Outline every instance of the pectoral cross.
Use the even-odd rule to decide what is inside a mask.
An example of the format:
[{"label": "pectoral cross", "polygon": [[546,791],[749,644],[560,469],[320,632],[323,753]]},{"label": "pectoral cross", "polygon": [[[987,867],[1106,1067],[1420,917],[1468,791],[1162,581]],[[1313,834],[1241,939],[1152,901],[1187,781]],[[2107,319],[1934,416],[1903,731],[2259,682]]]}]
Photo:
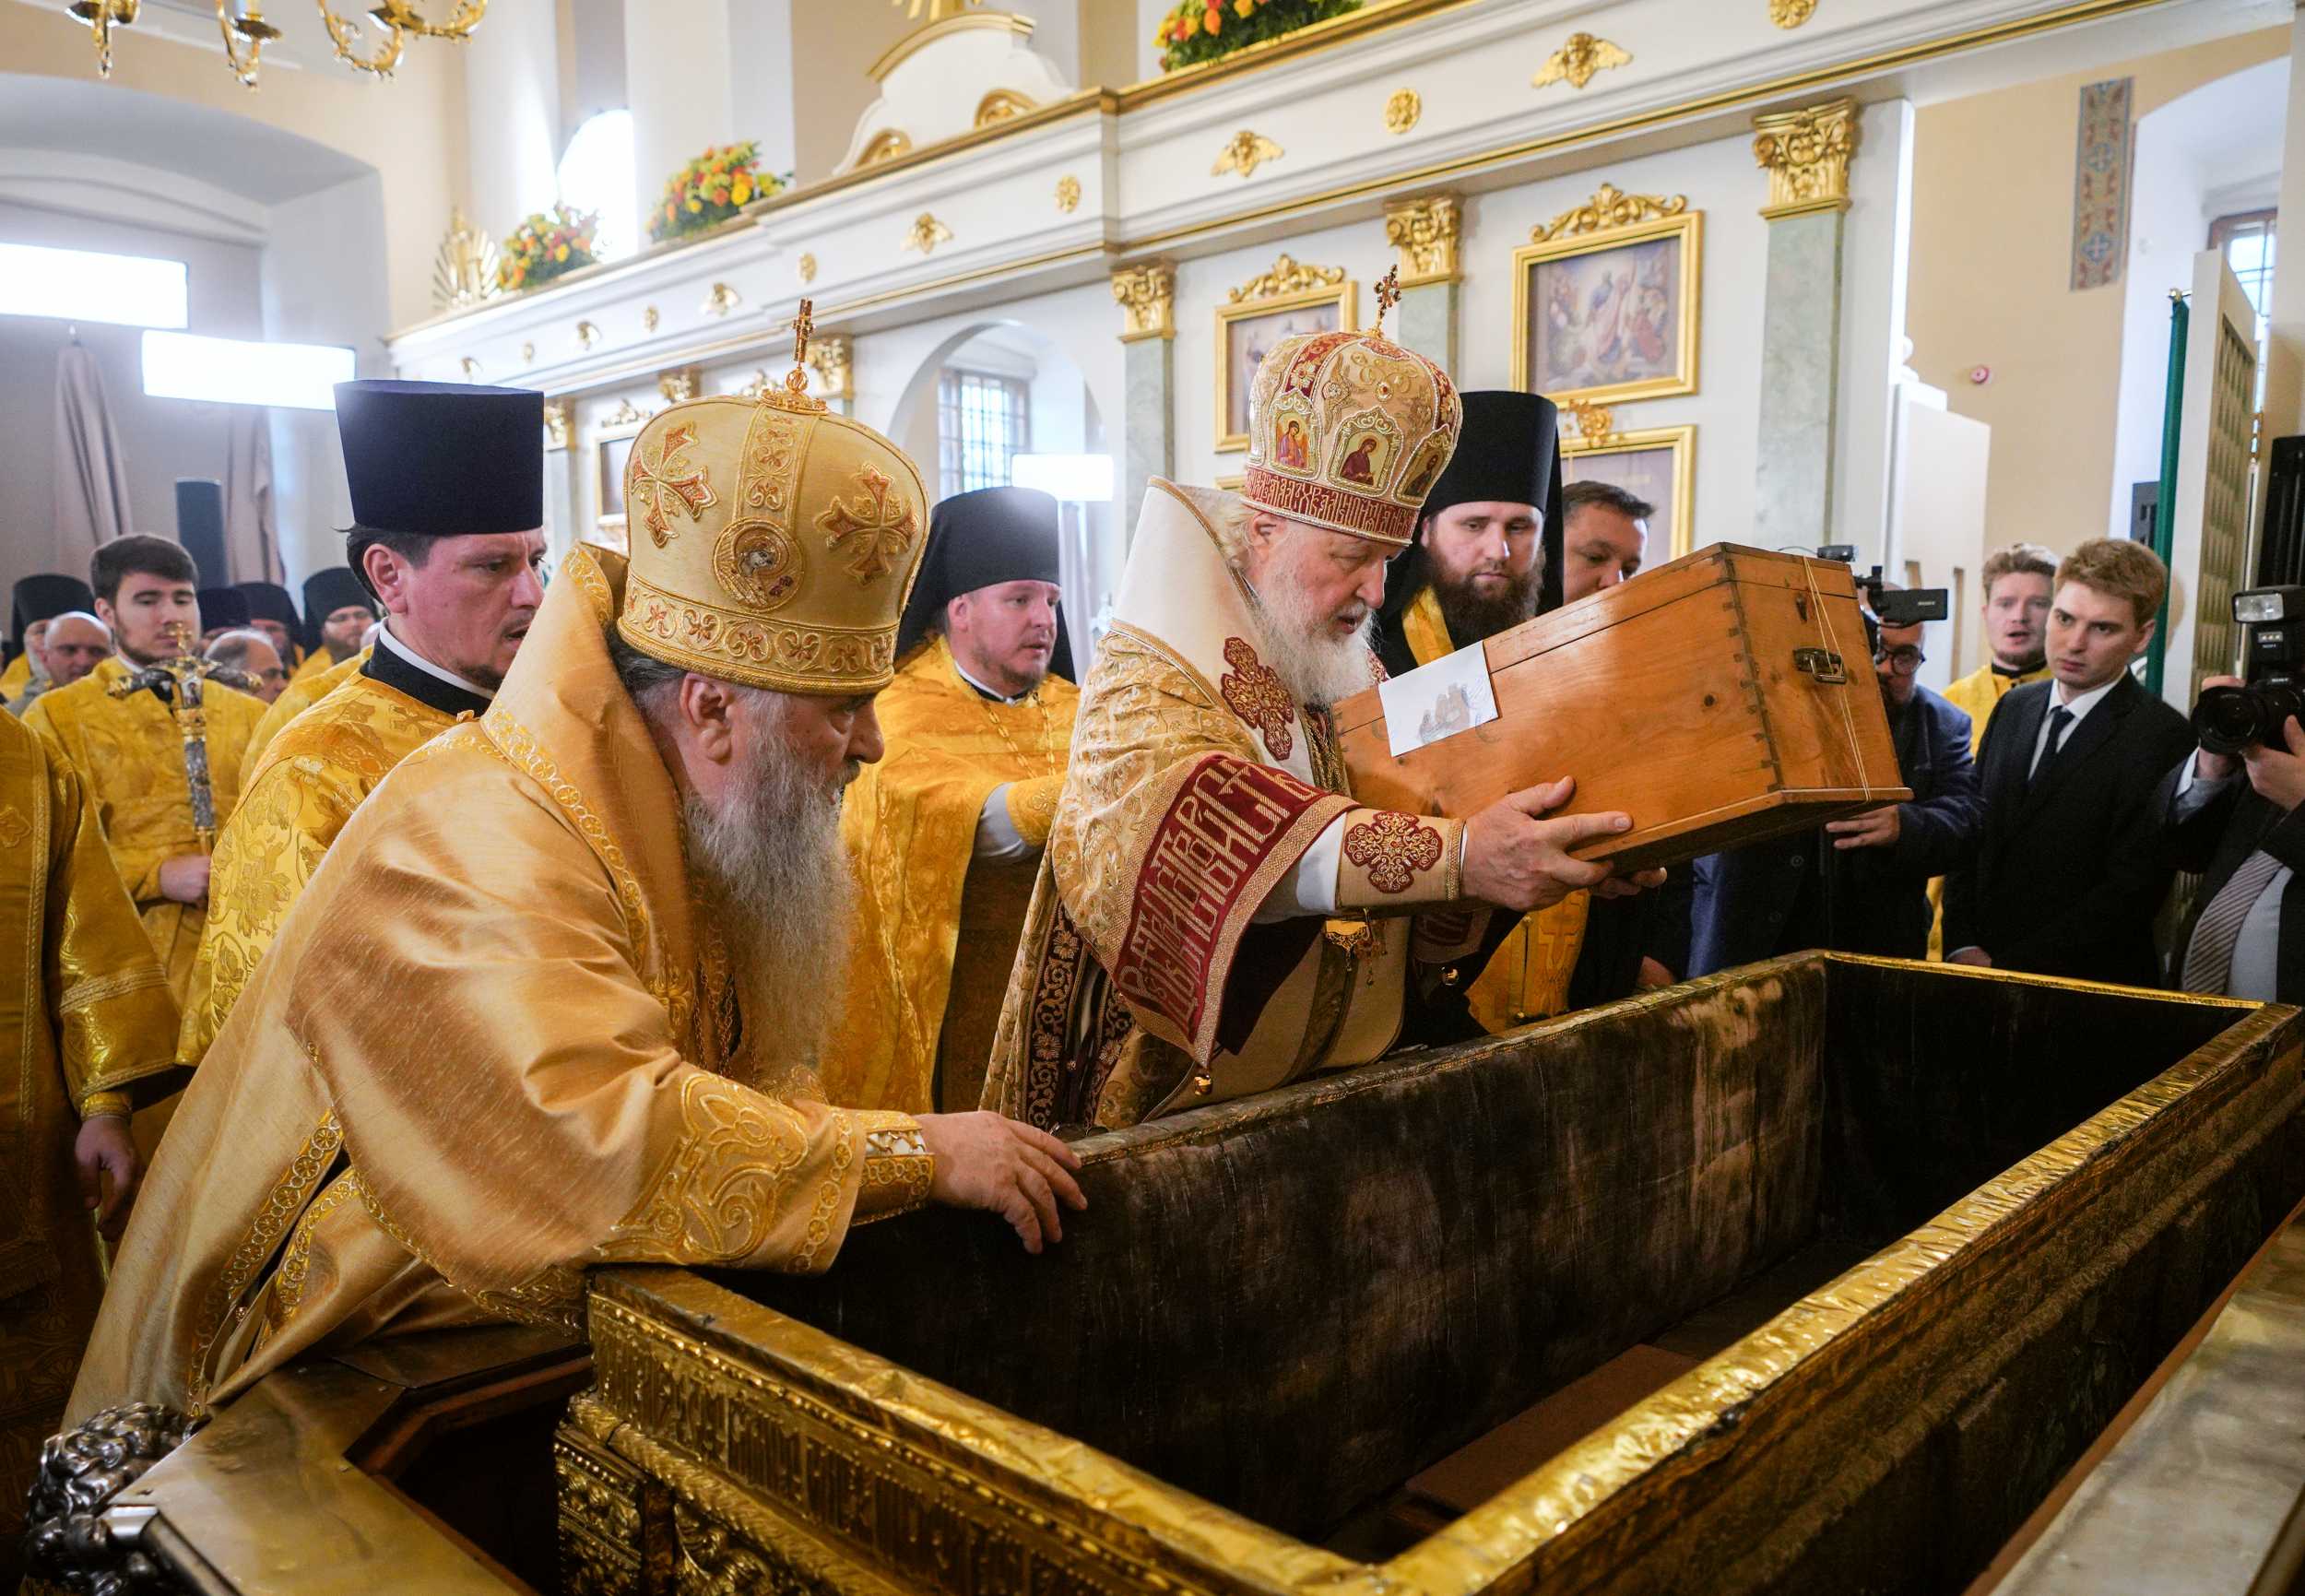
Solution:
[{"label": "pectoral cross", "polygon": [[195,654],[190,626],[179,621],[167,628],[178,656],[140,668],[107,690],[112,697],[124,699],[142,690],[163,690],[181,738],[190,806],[199,852],[211,853],[218,827],[206,740],[204,697],[206,684],[211,680],[254,693],[261,690],[260,681],[249,673],[210,663]]},{"label": "pectoral cross", "polygon": [[1389,268],[1384,278],[1376,284],[1374,291],[1378,306],[1378,311],[1375,331],[1377,337],[1383,337],[1386,315],[1401,299],[1398,278],[1398,264]]}]

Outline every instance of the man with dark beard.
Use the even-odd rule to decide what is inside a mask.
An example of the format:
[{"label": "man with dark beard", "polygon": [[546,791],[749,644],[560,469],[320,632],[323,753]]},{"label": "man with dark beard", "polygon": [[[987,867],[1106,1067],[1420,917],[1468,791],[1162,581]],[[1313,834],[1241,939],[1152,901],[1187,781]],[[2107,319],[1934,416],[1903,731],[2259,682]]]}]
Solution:
[{"label": "man with dark beard", "polygon": [[853,1224],[928,1200],[997,1211],[1034,1250],[1059,1237],[1059,1205],[1083,1205],[1061,1143],[986,1114],[914,1116],[831,1108],[808,1087],[846,946],[836,803],[857,765],[881,753],[872,697],[891,680],[895,626],[925,541],[927,502],[916,467],[885,438],[809,398],[798,367],[782,390],[669,406],[635,438],[627,472],[633,556],[579,549],[569,556],[489,707],[404,760],[357,810],[291,912],[192,1083],[132,1221],[72,1404],[75,1418],[133,1398],[205,1413],[312,1348],[500,1318],[578,1327],[587,1266],[632,1261],[822,1271]]},{"label": "man with dark beard", "polygon": [[[985,1102],[1032,1124],[1117,1126],[1381,1057],[1397,1039],[1412,974],[1470,950],[1493,903],[1520,913],[1580,889],[1637,890],[1566,853],[1577,842],[1632,824],[1622,813],[1543,819],[1570,797],[1566,780],[1516,793],[1465,822],[1357,806],[1346,789],[1329,706],[1376,680],[1369,626],[1384,596],[1387,559],[1409,541],[1420,503],[1407,491],[1438,479],[1458,442],[1460,401],[1445,372],[1384,337],[1377,332],[1302,334],[1274,347],[1255,375],[1247,473],[1239,496],[1152,482],[1107,632],[1086,683],[1070,764],[996,1041]],[[1291,427],[1310,442],[1304,453],[1277,446]]]}]

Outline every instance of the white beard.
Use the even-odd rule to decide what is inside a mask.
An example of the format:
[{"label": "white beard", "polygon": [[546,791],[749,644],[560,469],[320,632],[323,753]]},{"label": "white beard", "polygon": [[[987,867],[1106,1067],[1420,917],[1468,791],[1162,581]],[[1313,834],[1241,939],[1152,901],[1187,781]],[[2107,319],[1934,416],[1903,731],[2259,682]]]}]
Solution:
[{"label": "white beard", "polygon": [[1290,692],[1301,703],[1328,707],[1377,683],[1373,651],[1374,611],[1367,613],[1353,634],[1340,639],[1330,632],[1330,614],[1316,612],[1303,588],[1283,581],[1270,596],[1251,587],[1263,621],[1269,664]]}]

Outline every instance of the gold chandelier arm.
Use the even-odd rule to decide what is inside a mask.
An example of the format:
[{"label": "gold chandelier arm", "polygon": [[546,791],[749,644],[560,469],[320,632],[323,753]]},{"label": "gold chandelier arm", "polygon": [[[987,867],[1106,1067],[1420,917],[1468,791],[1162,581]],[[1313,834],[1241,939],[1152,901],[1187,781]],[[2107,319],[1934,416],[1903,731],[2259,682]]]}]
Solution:
[{"label": "gold chandelier arm", "polygon": [[253,91],[258,88],[261,49],[265,41],[278,36],[278,30],[264,21],[253,3],[242,17],[235,20],[229,8],[229,0],[216,0],[217,19],[228,64],[238,82]]},{"label": "gold chandelier arm", "polygon": [[335,15],[327,0],[314,0],[330,37],[336,57],[353,69],[387,77],[400,58],[405,43],[404,30],[396,25],[389,28],[389,38],[378,46],[374,55],[363,56],[358,53],[362,35],[360,23]]},{"label": "gold chandelier arm", "polygon": [[429,22],[405,0],[384,0],[378,8],[388,27],[420,37],[459,40],[467,38],[482,18],[489,0],[459,0],[454,12],[445,22],[435,24]]}]

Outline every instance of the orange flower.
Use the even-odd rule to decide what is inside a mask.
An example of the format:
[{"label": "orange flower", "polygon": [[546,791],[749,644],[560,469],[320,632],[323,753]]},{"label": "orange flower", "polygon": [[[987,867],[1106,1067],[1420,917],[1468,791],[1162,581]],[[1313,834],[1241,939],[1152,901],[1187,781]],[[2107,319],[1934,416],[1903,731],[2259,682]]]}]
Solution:
[{"label": "orange flower", "polygon": [[1204,30],[1212,37],[1220,34],[1223,22],[1223,12],[1212,5],[1204,14],[1201,20]]}]

